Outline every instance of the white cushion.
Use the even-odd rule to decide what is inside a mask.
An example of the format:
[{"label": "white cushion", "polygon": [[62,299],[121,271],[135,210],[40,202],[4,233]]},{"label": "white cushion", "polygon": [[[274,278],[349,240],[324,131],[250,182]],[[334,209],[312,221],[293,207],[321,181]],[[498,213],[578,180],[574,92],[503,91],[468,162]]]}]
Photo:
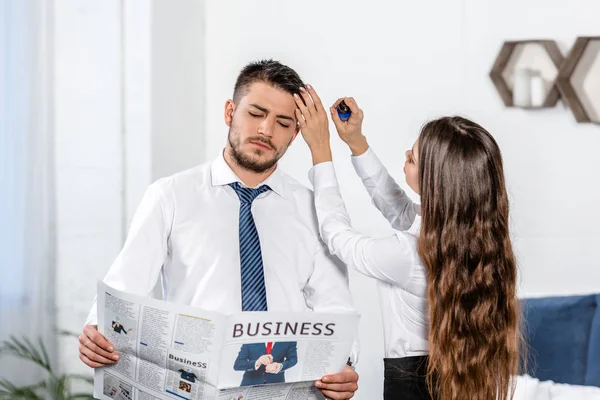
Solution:
[{"label": "white cushion", "polygon": [[556,383],[552,381],[542,381],[527,375],[517,377],[516,382],[516,387],[514,400],[600,400],[600,387],[575,385]]}]

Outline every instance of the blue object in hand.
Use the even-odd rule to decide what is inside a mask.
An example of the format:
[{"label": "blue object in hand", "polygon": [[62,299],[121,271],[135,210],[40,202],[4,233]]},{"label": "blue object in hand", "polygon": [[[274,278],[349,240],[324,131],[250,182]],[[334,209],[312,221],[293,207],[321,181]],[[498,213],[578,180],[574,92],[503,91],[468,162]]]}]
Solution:
[{"label": "blue object in hand", "polygon": [[344,101],[343,99],[337,107],[336,107],[340,120],[345,121],[346,121],[350,118],[351,114],[351,110],[350,109]]}]

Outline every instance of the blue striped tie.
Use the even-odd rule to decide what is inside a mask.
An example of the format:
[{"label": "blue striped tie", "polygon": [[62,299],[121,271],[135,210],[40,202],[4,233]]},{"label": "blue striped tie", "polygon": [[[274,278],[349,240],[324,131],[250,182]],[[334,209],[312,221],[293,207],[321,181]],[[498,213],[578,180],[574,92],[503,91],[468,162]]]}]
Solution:
[{"label": "blue striped tie", "polygon": [[241,283],[242,311],[267,311],[267,302],[262,257],[259,238],[253,218],[251,210],[252,203],[258,195],[270,189],[267,185],[260,186],[257,190],[240,186],[239,182],[229,184],[236,192],[240,200],[239,227],[239,238],[241,273]]}]

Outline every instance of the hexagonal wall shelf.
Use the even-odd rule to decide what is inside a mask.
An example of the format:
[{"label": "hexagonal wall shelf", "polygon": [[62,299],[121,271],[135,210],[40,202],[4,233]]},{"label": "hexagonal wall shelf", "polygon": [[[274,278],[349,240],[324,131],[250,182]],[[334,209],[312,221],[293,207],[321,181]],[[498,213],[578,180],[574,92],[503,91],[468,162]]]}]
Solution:
[{"label": "hexagonal wall shelf", "polygon": [[[505,41],[502,47],[489,74],[506,107],[533,109],[552,107],[556,105],[560,95],[555,83],[556,76],[564,59],[555,41],[549,40],[522,40],[518,41]],[[544,79],[547,83],[546,91],[546,95],[541,106],[515,106],[513,102],[512,79],[512,73],[518,64],[521,68],[529,64],[541,64]],[[524,49],[530,49],[528,57],[523,57]]]},{"label": "hexagonal wall shelf", "polygon": [[578,37],[558,73],[557,84],[558,88],[573,114],[578,122],[588,122],[600,124],[600,37]]}]

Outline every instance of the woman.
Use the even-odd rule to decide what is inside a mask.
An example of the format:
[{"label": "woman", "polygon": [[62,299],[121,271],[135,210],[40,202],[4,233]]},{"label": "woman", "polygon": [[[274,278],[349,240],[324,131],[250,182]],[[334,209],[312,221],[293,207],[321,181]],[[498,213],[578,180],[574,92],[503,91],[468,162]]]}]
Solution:
[{"label": "woman", "polygon": [[[339,135],[353,153],[353,163],[374,203],[391,224],[396,233],[388,238],[374,239],[353,230],[342,200],[332,162],[327,115],[316,92],[309,85],[296,100],[296,114],[305,140],[311,151],[314,165],[310,173],[315,192],[315,200],[321,235],[330,250],[352,269],[378,280],[383,318],[386,349],[384,399],[465,399],[476,400],[507,399],[513,392],[511,377],[518,373],[521,336],[520,329],[521,308],[516,295],[517,268],[509,236],[508,201],[504,179],[501,154],[496,142],[486,130],[475,123],[460,117],[442,117],[425,125],[412,149],[406,152],[405,172],[408,185],[421,196],[421,205],[414,204],[395,182],[370,148],[362,132],[363,113],[352,98],[340,99],[329,109]],[[344,99],[352,111],[351,119],[342,123],[334,109]]]}]

